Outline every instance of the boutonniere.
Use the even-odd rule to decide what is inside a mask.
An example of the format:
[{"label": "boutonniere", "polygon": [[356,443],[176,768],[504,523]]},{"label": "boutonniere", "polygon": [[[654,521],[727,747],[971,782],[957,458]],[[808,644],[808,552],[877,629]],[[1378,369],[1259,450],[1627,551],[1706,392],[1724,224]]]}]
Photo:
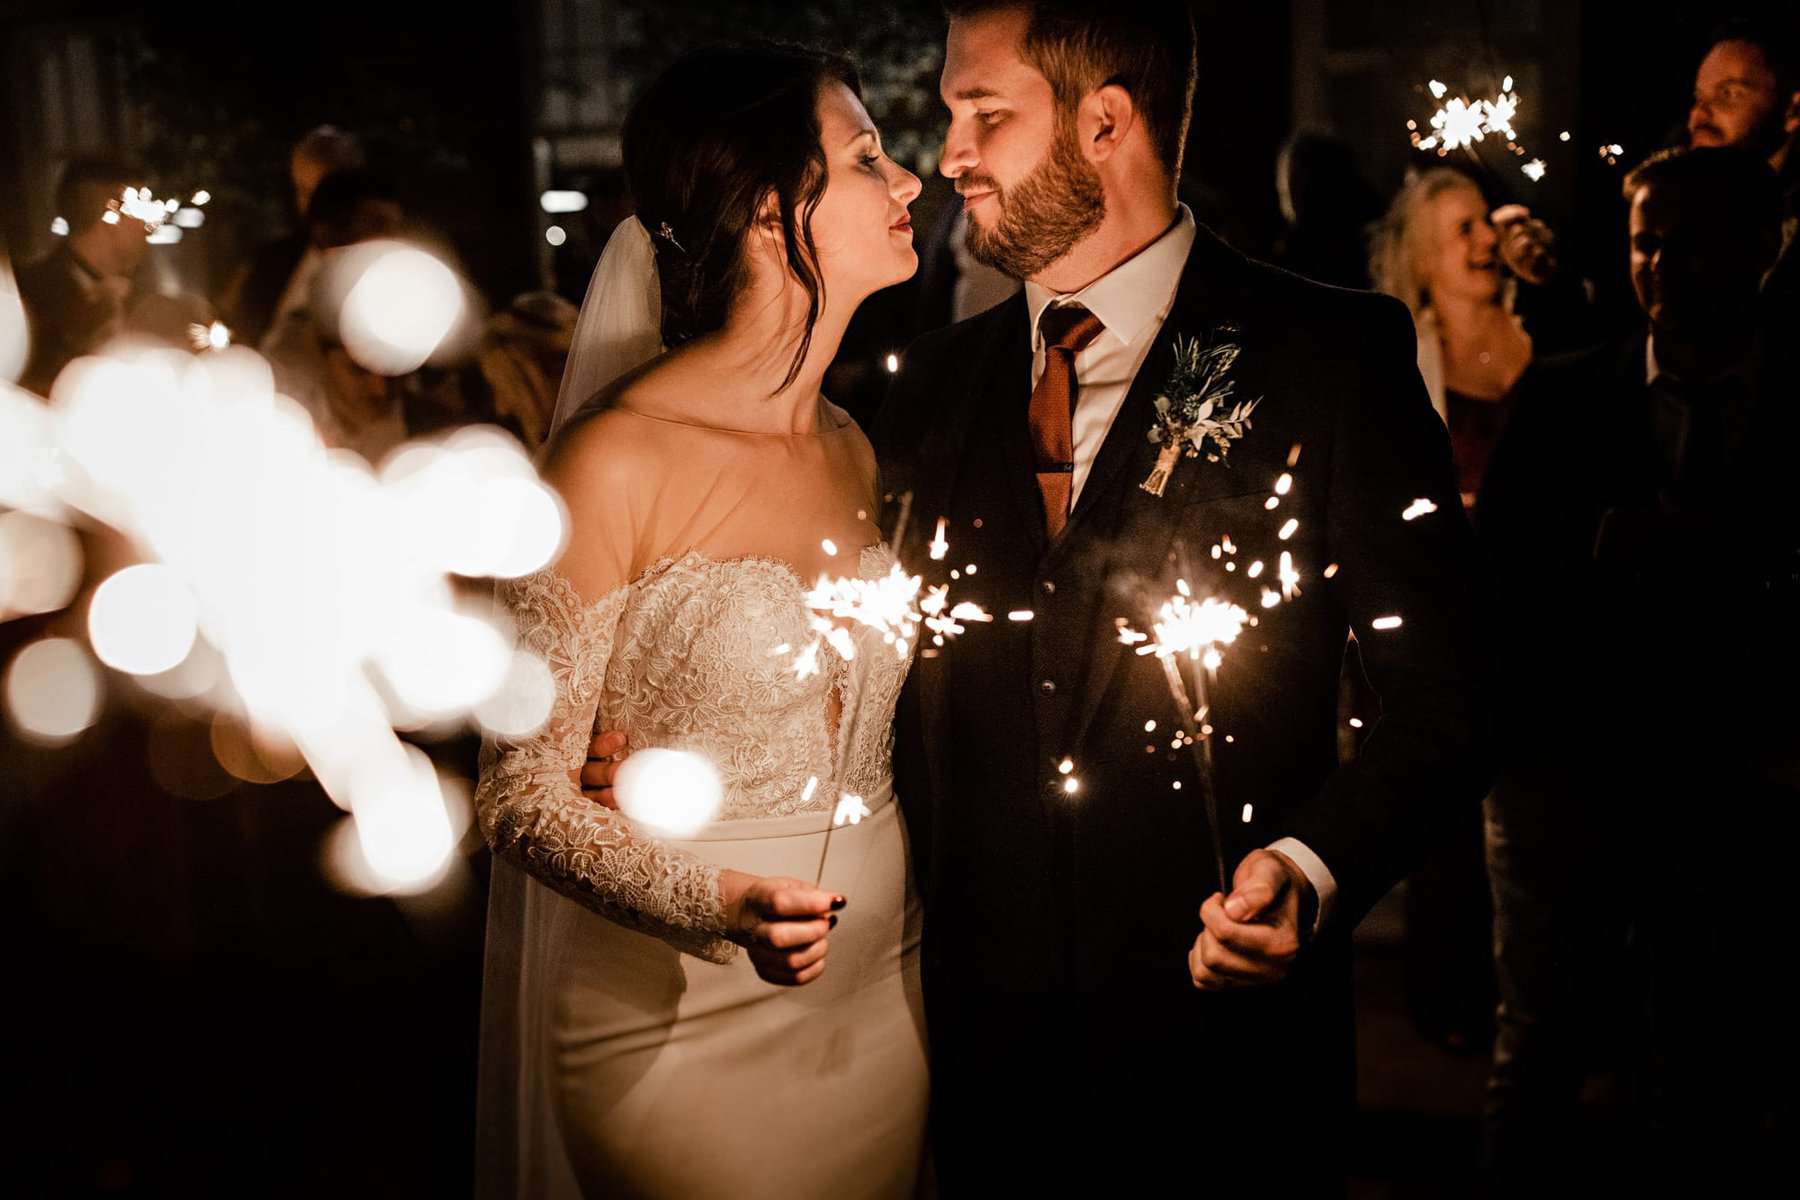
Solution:
[{"label": "boutonniere", "polygon": [[1148,433],[1148,441],[1163,446],[1154,468],[1140,488],[1160,498],[1180,458],[1205,456],[1210,463],[1226,459],[1231,445],[1252,427],[1250,417],[1260,400],[1231,403],[1236,383],[1227,377],[1242,348],[1226,338],[1238,332],[1236,326],[1221,326],[1208,342],[1177,336],[1174,342],[1175,366],[1155,402],[1156,419]]}]

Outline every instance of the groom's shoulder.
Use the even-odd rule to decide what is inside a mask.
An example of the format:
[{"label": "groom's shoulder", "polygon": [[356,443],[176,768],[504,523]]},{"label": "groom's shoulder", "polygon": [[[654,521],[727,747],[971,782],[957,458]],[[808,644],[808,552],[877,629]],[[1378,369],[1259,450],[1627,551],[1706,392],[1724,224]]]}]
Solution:
[{"label": "groom's shoulder", "polygon": [[900,366],[903,374],[910,369],[928,372],[968,365],[970,356],[1005,332],[1008,326],[1018,322],[1023,303],[1021,296],[1015,296],[983,312],[954,323],[922,333],[902,353]]},{"label": "groom's shoulder", "polygon": [[1021,323],[1022,299],[1016,296],[978,315],[920,334],[901,354],[875,429],[874,444],[885,455],[916,445],[923,431],[937,423],[962,395],[969,372],[983,360],[996,339],[1006,336],[1011,326]]},{"label": "groom's shoulder", "polygon": [[1384,293],[1346,288],[1316,281],[1263,261],[1245,258],[1246,294],[1255,297],[1266,311],[1280,315],[1280,326],[1322,348],[1336,346],[1367,351],[1370,339],[1402,339],[1410,346],[1414,328],[1410,313],[1401,301]]}]

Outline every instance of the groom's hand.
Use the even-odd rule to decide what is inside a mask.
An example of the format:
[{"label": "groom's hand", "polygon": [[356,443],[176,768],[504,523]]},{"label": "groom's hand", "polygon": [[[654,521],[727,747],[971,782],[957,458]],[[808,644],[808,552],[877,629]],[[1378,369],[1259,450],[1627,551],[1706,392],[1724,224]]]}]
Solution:
[{"label": "groom's hand", "polygon": [[622,732],[604,731],[597,734],[590,743],[586,761],[580,771],[580,783],[583,794],[588,798],[608,808],[618,809],[613,787],[614,778],[620,764],[629,752],[626,735]]},{"label": "groom's hand", "polygon": [[1289,973],[1302,945],[1300,922],[1310,884],[1297,864],[1277,851],[1257,850],[1246,857],[1236,870],[1230,896],[1212,895],[1199,912],[1205,928],[1189,953],[1189,968],[1195,986],[1203,990],[1218,990],[1278,982]]}]

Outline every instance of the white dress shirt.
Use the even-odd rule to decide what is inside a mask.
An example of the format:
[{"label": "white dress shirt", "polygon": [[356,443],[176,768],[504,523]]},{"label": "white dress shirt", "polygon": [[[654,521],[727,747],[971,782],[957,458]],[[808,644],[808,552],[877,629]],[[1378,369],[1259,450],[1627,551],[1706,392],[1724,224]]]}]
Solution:
[{"label": "white dress shirt", "polygon": [[[1059,295],[1030,280],[1025,286],[1032,341],[1031,383],[1034,388],[1044,369],[1045,353],[1039,322],[1047,308],[1078,304],[1099,318],[1106,328],[1074,357],[1078,391],[1072,423],[1074,458],[1070,505],[1075,504],[1130,387],[1172,309],[1180,279],[1196,237],[1195,219],[1186,205],[1180,205],[1176,222],[1157,240],[1074,294]],[[1334,877],[1321,859],[1302,842],[1288,836],[1267,847],[1286,855],[1300,868],[1314,888],[1318,903],[1314,932],[1324,923],[1337,891]]]}]

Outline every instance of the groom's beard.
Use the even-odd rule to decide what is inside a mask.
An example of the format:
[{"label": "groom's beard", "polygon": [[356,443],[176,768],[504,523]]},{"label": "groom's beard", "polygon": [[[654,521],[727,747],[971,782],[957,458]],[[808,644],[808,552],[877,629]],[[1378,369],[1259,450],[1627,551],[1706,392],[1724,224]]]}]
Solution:
[{"label": "groom's beard", "polygon": [[1102,223],[1105,215],[1105,196],[1098,173],[1082,157],[1074,122],[1059,117],[1055,136],[1044,159],[1025,179],[1010,189],[1000,190],[996,181],[983,177],[965,177],[965,186],[993,187],[1000,220],[987,230],[971,217],[967,222],[966,244],[974,258],[1015,278],[1027,279],[1055,263]]}]

